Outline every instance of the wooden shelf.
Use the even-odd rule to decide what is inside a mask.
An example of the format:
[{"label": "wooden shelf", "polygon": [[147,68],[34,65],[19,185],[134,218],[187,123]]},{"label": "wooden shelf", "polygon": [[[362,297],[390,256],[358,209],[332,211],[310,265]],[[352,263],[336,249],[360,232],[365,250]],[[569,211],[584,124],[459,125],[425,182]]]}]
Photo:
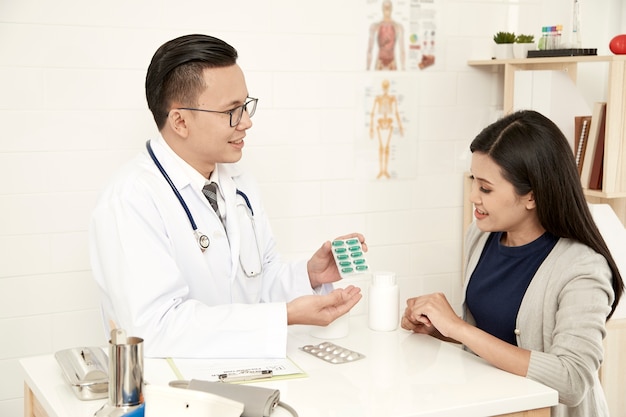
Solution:
[{"label": "wooden shelf", "polygon": [[609,193],[599,190],[584,189],[584,192],[586,196],[599,198],[604,199],[611,199],[626,198],[626,192],[617,192]]},{"label": "wooden shelf", "polygon": [[605,56],[593,55],[584,55],[582,56],[545,57],[543,57],[516,59],[500,59],[478,60],[472,60],[468,61],[468,65],[472,66],[513,64],[520,65],[556,64],[567,63],[599,62],[622,61],[626,61],[626,55],[609,55]]}]

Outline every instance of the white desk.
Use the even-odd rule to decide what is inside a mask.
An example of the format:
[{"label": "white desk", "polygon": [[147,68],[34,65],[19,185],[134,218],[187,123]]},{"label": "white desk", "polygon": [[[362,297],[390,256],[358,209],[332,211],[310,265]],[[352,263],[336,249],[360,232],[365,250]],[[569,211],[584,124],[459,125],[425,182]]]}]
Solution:
[{"label": "white desk", "polygon": [[[366,358],[350,363],[330,364],[300,350],[301,346],[323,342],[309,335],[309,328],[305,326],[291,327],[288,345],[288,356],[308,374],[308,378],[264,382],[257,385],[280,389],[281,400],[295,408],[300,417],[327,417],[350,416],[377,417],[458,416],[462,417],[504,415],[535,417],[550,415],[550,407],[557,404],[557,392],[533,381],[504,372],[489,365],[479,358],[462,350],[457,346],[441,342],[428,336],[413,334],[400,329],[394,332],[375,332],[367,329],[365,315],[351,318],[350,336],[331,341],[336,344],[363,353]],[[103,405],[106,400],[78,401],[65,382],[53,354],[19,360],[25,372],[25,416],[72,417],[89,417]],[[164,384],[176,378],[165,360],[145,359],[144,376],[146,381],[153,384]],[[288,412],[278,408],[271,417],[290,416]]]}]

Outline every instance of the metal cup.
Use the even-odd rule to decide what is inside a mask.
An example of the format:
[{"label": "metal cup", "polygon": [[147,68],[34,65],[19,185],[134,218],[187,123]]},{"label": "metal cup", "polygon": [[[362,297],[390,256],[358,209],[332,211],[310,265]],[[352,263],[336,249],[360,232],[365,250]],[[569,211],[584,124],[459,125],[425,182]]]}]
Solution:
[{"label": "metal cup", "polygon": [[112,341],[109,342],[109,403],[114,406],[119,407],[133,406],[141,404],[143,401],[142,389],[143,381],[143,339],[136,337],[128,337],[125,343],[117,344]]},{"label": "metal cup", "polygon": [[126,337],[125,331],[121,329],[114,329],[111,333],[111,339],[109,343],[109,382],[108,386],[109,398],[108,403],[95,413],[95,417],[120,417],[143,404],[143,371],[144,367],[143,358],[143,339],[138,337]]}]

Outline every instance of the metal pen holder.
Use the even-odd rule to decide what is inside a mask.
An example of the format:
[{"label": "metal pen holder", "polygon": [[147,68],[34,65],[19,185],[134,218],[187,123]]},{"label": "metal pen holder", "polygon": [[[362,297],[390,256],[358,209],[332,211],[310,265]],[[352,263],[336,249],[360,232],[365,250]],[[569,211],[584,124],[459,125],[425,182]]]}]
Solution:
[{"label": "metal pen holder", "polygon": [[144,367],[143,358],[143,339],[136,337],[127,337],[123,329],[114,329],[111,333],[111,339],[109,343],[109,398],[108,403],[95,413],[95,417],[116,417],[121,416],[140,406],[143,402],[143,371]]}]

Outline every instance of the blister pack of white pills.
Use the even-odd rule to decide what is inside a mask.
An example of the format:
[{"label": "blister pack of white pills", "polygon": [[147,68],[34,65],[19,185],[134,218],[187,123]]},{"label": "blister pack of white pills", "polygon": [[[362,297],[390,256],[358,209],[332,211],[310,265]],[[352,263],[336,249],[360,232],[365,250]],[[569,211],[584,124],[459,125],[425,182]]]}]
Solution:
[{"label": "blister pack of white pills", "polygon": [[301,347],[300,349],[325,361],[334,364],[338,364],[356,361],[365,357],[365,355],[342,347],[329,342],[323,342],[317,345],[306,345]]},{"label": "blister pack of white pills", "polygon": [[364,254],[364,253],[361,243],[358,238],[350,238],[346,239],[339,239],[332,241],[331,248],[335,261],[342,278],[346,278],[355,274],[369,272],[369,266]]}]

